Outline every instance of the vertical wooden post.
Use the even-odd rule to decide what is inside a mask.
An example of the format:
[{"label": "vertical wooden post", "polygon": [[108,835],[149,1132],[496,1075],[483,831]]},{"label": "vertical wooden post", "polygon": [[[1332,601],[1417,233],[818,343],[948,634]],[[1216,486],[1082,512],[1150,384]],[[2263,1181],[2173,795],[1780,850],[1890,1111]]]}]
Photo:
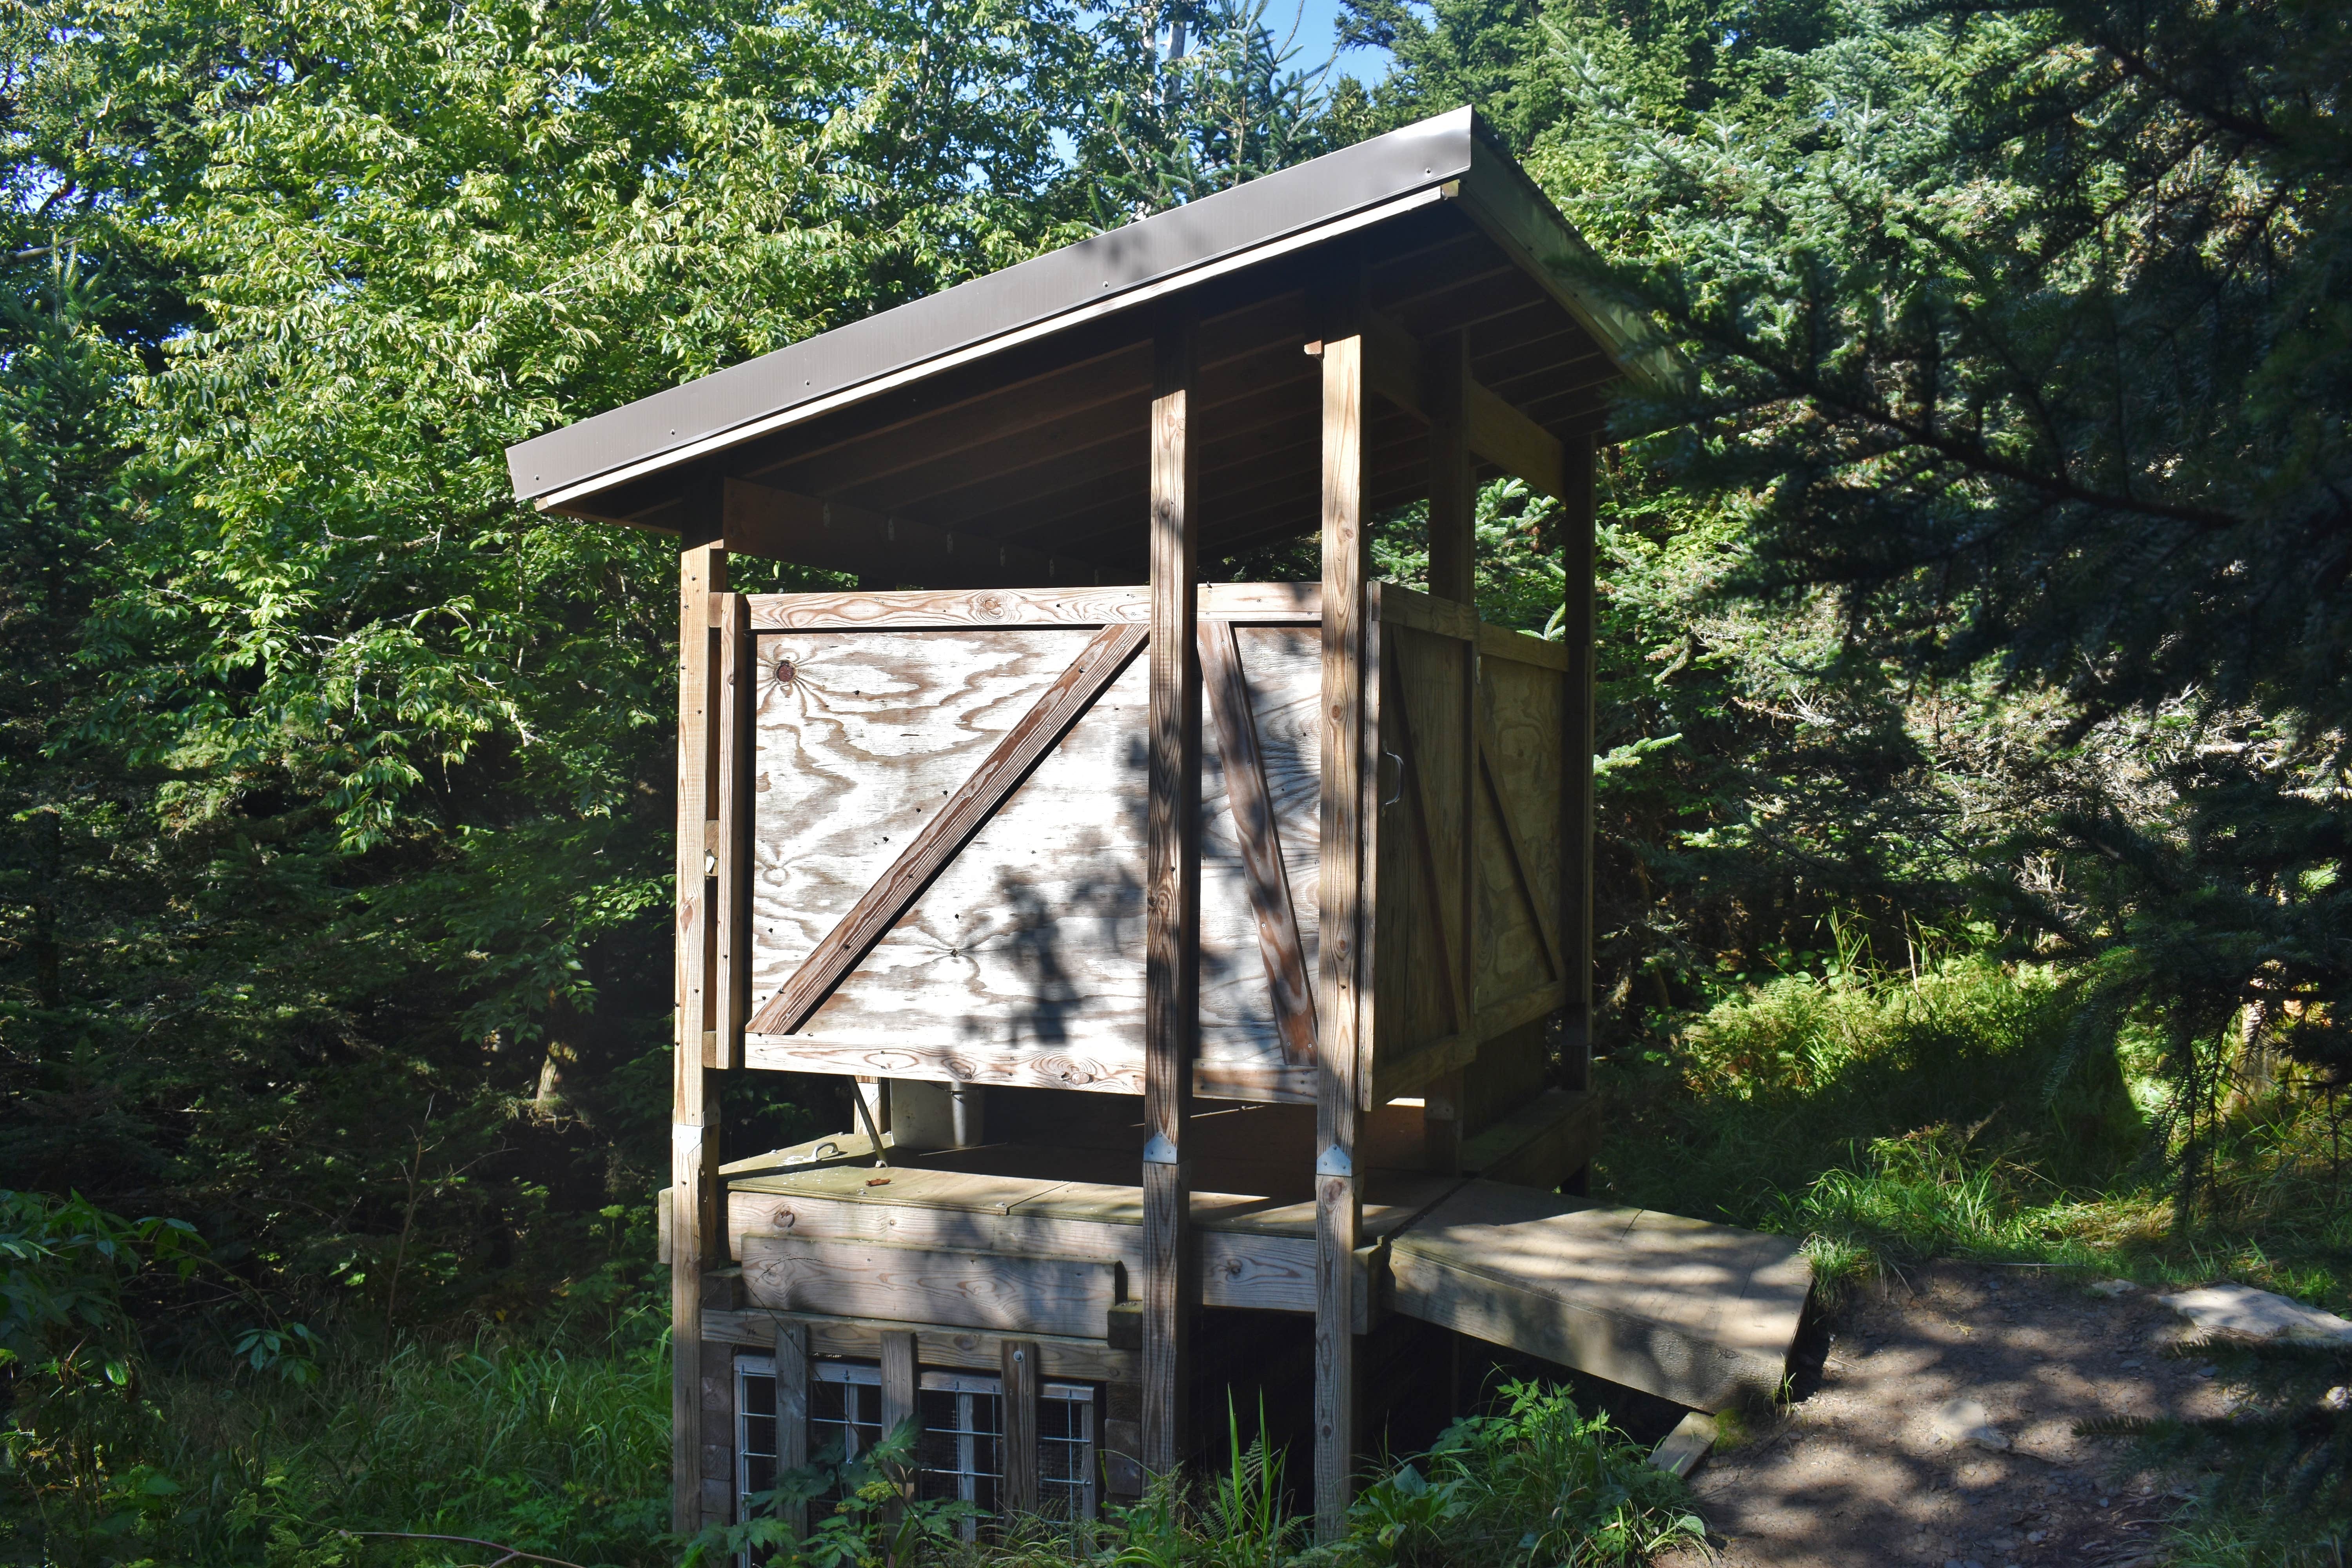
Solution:
[{"label": "vertical wooden post", "polygon": [[[903,1423],[919,1418],[919,1377],[917,1334],[911,1331],[883,1331],[879,1337],[879,1393],[881,1434],[887,1440]],[[921,1441],[918,1435],[916,1454],[910,1455],[901,1489],[908,1498],[912,1498]]]},{"label": "vertical wooden post", "polygon": [[1316,1523],[1318,1539],[1334,1542],[1343,1534],[1351,1497],[1355,1424],[1354,1272],[1362,1200],[1354,1164],[1364,997],[1370,987],[1360,928],[1367,729],[1364,720],[1364,682],[1373,676],[1364,652],[1369,545],[1364,511],[1364,343],[1359,335],[1322,343],[1322,711],[1319,889],[1319,991],[1320,1049],[1316,1171],[1318,1257],[1314,1402]]},{"label": "vertical wooden post", "polygon": [[[775,1328],[773,1352],[778,1473],[803,1469],[808,1466],[809,1369],[806,1324],[779,1321]],[[805,1502],[787,1506],[783,1516],[794,1540],[804,1538],[807,1523]]]},{"label": "vertical wooden post", "polygon": [[1564,445],[1563,562],[1566,587],[1564,640],[1569,658],[1562,730],[1563,766],[1560,875],[1562,960],[1568,968],[1568,993],[1560,1049],[1566,1088],[1590,1089],[1592,1009],[1593,778],[1595,666],[1596,500],[1593,445],[1590,437],[1579,437]]},{"label": "vertical wooden post", "polygon": [[[707,825],[716,813],[713,792],[718,737],[713,678],[717,640],[711,625],[710,596],[725,590],[725,551],[714,543],[695,543],[681,553],[679,585],[679,682],[675,912],[676,952],[672,1198],[673,1423],[673,1529],[683,1534],[701,1528],[702,1519],[701,1394],[703,1350],[701,1279],[718,1237],[716,1079],[705,1071],[705,1033],[710,1029],[713,884],[707,875]],[[715,504],[688,524],[707,523],[706,538],[718,532]]]},{"label": "vertical wooden post", "polygon": [[699,1421],[700,1524],[705,1527],[733,1522],[737,1499],[737,1441],[739,1436],[735,1351],[732,1344],[705,1340],[698,1361],[701,1379]]},{"label": "vertical wooden post", "polygon": [[1431,595],[1473,605],[1475,597],[1475,466],[1466,441],[1465,414],[1469,371],[1465,334],[1455,331],[1429,343],[1423,352],[1424,401],[1429,416],[1428,586]]},{"label": "vertical wooden post", "polygon": [[751,796],[752,704],[755,675],[748,600],[743,595],[714,592],[716,624],[713,723],[717,756],[711,782],[712,809],[706,835],[714,869],[710,949],[715,958],[709,973],[710,1046],[705,1064],[723,1070],[738,1067],[751,995],[749,808]]},{"label": "vertical wooden post", "polygon": [[1192,323],[1186,318],[1163,328],[1156,345],[1155,394],[1150,412],[1149,795],[1146,885],[1145,1148],[1143,1152],[1142,1410],[1144,1464],[1154,1474],[1171,1472],[1189,1453],[1186,1352],[1190,1313],[1189,1171],[1183,1157],[1198,1024],[1199,800],[1201,764],[1200,667],[1196,630],[1197,517],[1193,516],[1192,447],[1187,429],[1192,363]]},{"label": "vertical wooden post", "polygon": [[1461,1118],[1464,1080],[1464,1071],[1457,1068],[1433,1079],[1423,1087],[1423,1167],[1433,1173],[1457,1174],[1461,1167]]},{"label": "vertical wooden post", "polygon": [[1002,1428],[1002,1470],[1001,1508],[1007,1515],[1034,1514],[1039,1505],[1038,1442],[1040,1348],[1034,1342],[1005,1340],[1001,1348]]},{"label": "vertical wooden post", "polygon": [[887,1437],[899,1425],[916,1415],[918,1384],[917,1334],[912,1331],[883,1331],[879,1336],[880,1420],[883,1436]]},{"label": "vertical wooden post", "polygon": [[[1465,423],[1470,378],[1466,335],[1457,331],[1426,345],[1423,361],[1424,405],[1429,414],[1428,585],[1433,595],[1475,607],[1475,463],[1467,443]],[[1455,952],[1461,955],[1458,981],[1463,1027],[1474,1027],[1475,1014],[1476,816],[1482,797],[1476,740],[1476,645],[1475,640],[1460,651],[1461,752],[1460,863],[1455,885],[1461,891]],[[1424,1088],[1424,1166],[1450,1174],[1459,1170],[1463,1074],[1457,1068]]]}]

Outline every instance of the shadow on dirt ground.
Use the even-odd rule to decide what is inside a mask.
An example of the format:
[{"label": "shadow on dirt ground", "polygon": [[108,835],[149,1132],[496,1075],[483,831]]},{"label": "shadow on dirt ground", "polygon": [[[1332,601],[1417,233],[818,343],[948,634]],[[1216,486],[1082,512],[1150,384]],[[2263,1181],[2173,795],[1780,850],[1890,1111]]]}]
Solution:
[{"label": "shadow on dirt ground", "polygon": [[[2104,1297],[2080,1281],[2022,1269],[1944,1264],[1866,1289],[1813,1338],[1818,1365],[1799,1370],[1792,1404],[1712,1457],[1691,1479],[1724,1568],[1861,1568],[2091,1564],[2114,1568],[2151,1557],[2179,1498],[2177,1479],[2129,1472],[2118,1441],[2075,1436],[2075,1424],[2102,1415],[2220,1415],[2225,1398],[2202,1363],[2163,1354],[2187,1326],[2142,1289]],[[1675,1568],[1696,1568],[1702,1555],[1687,1552],[1665,1560]]]}]

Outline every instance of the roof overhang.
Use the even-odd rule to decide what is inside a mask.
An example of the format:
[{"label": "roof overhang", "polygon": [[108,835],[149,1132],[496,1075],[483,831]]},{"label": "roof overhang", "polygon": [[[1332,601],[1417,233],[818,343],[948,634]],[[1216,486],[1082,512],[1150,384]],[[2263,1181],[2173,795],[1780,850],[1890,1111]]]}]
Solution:
[{"label": "roof overhang", "polygon": [[507,449],[514,494],[552,510],[583,505],[600,492],[656,475],[1016,346],[1077,327],[1442,202],[1454,202],[1587,331],[1622,374],[1653,389],[1673,380],[1672,363],[1633,318],[1593,289],[1591,254],[1557,209],[1465,108],[1151,216],[535,437]]}]

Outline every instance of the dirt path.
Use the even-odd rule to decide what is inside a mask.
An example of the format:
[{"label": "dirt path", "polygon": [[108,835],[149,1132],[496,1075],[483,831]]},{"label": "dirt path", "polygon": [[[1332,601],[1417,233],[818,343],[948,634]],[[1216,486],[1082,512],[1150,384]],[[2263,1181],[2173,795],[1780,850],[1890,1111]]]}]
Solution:
[{"label": "dirt path", "polygon": [[[2155,1476],[2119,1474],[2120,1445],[2073,1436],[2075,1423],[2104,1415],[2221,1415],[2224,1397],[2200,1363],[2159,1354],[2184,1325],[2143,1291],[2110,1299],[2026,1271],[1942,1265],[1852,1301],[1801,1376],[1788,1415],[1729,1451],[1718,1450],[1692,1480],[1726,1568],[1867,1568],[2131,1563],[2149,1554],[2176,1503]],[[1991,1429],[1979,1441],[1953,1434],[1954,1401],[1978,1401]],[[1701,1559],[1687,1552],[1670,1562],[1692,1568]]]}]

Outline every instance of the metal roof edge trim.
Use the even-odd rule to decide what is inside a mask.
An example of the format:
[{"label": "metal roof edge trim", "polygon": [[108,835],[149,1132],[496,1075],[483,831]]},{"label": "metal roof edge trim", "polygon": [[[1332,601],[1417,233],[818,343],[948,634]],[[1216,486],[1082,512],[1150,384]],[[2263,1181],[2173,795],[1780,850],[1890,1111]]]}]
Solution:
[{"label": "metal roof edge trim", "polygon": [[901,384],[907,371],[929,371],[1120,308],[1231,269],[1230,264],[1295,247],[1302,237],[1326,237],[1441,196],[1473,167],[1479,138],[1472,110],[1465,107],[1087,239],[518,443],[506,450],[514,494],[548,507],[718,448]]},{"label": "metal roof edge trim", "polygon": [[1594,261],[1593,250],[1525,169],[1496,143],[1482,123],[1476,125],[1471,169],[1462,182],[1461,201],[1473,221],[1515,257],[1627,374],[1657,395],[1681,391],[1683,364],[1636,315],[1612,300],[1592,298],[1582,274]]},{"label": "metal roof edge trim", "polygon": [[780,409],[761,419],[649,456],[625,468],[591,475],[574,483],[536,497],[519,486],[517,499],[531,499],[541,510],[564,508],[583,498],[857,403],[989,355],[1172,293],[1454,196],[1457,183],[1451,181],[1162,279],[1147,285],[847,386],[829,396]]}]

